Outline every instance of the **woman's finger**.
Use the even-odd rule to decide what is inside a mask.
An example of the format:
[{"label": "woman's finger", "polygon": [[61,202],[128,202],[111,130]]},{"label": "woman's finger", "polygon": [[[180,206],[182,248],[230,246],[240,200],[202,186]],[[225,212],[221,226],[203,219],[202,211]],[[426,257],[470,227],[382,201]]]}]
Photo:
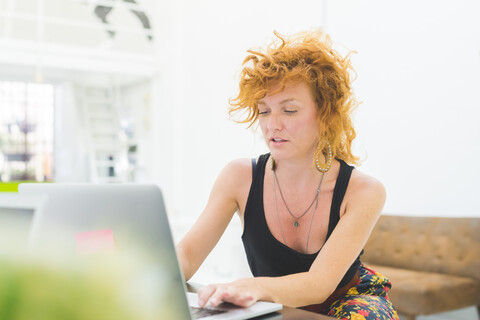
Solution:
[{"label": "woman's finger", "polygon": [[210,304],[215,307],[219,305],[222,301],[226,301],[230,298],[230,294],[228,291],[226,286],[222,285],[219,286],[218,285],[214,293],[211,295],[210,300]]},{"label": "woman's finger", "polygon": [[217,285],[213,285],[213,284],[200,288],[202,289],[199,289],[197,294],[198,296],[198,304],[200,307],[204,307],[207,303],[211,297],[217,289]]}]

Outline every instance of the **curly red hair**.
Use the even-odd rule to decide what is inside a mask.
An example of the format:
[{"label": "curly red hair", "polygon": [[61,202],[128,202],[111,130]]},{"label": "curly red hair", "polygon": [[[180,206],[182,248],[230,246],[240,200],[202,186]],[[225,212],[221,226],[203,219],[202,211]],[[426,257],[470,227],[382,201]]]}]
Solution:
[{"label": "curly red hair", "polygon": [[303,81],[309,85],[318,109],[319,135],[319,149],[326,155],[328,150],[327,141],[330,145],[333,157],[341,159],[352,164],[358,164],[359,158],[352,154],[351,145],[356,136],[351,119],[351,114],[358,104],[354,97],[351,86],[350,72],[354,72],[349,59],[350,52],[346,57],[341,57],[339,53],[332,49],[332,42],[329,36],[321,31],[298,33],[288,37],[273,32],[280,41],[273,41],[263,52],[248,50],[251,54],[244,59],[239,88],[238,96],[230,101],[230,114],[240,111],[245,111],[245,118],[236,122],[247,123],[251,126],[257,122],[259,114],[257,102],[270,92],[273,85],[280,83],[282,89],[287,83]]}]

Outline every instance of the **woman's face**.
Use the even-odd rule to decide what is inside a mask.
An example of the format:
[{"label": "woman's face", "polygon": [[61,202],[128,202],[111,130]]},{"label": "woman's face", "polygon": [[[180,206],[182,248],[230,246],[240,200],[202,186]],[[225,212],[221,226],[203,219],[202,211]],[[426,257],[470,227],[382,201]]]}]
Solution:
[{"label": "woman's face", "polygon": [[[272,155],[276,160],[287,159],[299,159],[303,157],[307,157],[312,158],[318,141],[318,136],[317,107],[310,90],[309,86],[303,82],[286,84],[283,91],[272,94],[268,94],[258,102],[259,116],[259,123],[265,140]],[[279,89],[279,85],[275,85],[268,91],[275,92]]]}]

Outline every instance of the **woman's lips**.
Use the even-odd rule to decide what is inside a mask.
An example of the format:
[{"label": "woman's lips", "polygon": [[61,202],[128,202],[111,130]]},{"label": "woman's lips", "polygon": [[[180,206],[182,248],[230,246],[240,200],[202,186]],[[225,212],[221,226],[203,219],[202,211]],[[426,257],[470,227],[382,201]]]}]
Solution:
[{"label": "woman's lips", "polygon": [[286,140],[279,138],[273,138],[269,140],[274,144],[281,144],[289,141],[287,140]]}]

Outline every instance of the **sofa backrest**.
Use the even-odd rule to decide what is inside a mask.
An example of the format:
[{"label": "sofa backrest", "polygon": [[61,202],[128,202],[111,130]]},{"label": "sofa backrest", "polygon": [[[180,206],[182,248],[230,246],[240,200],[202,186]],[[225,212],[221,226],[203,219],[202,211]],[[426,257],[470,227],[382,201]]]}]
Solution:
[{"label": "sofa backrest", "polygon": [[379,219],[365,247],[365,253],[361,259],[367,263],[423,271],[442,273],[476,278],[480,281],[480,218],[447,218],[427,217],[395,216],[382,214]]}]

